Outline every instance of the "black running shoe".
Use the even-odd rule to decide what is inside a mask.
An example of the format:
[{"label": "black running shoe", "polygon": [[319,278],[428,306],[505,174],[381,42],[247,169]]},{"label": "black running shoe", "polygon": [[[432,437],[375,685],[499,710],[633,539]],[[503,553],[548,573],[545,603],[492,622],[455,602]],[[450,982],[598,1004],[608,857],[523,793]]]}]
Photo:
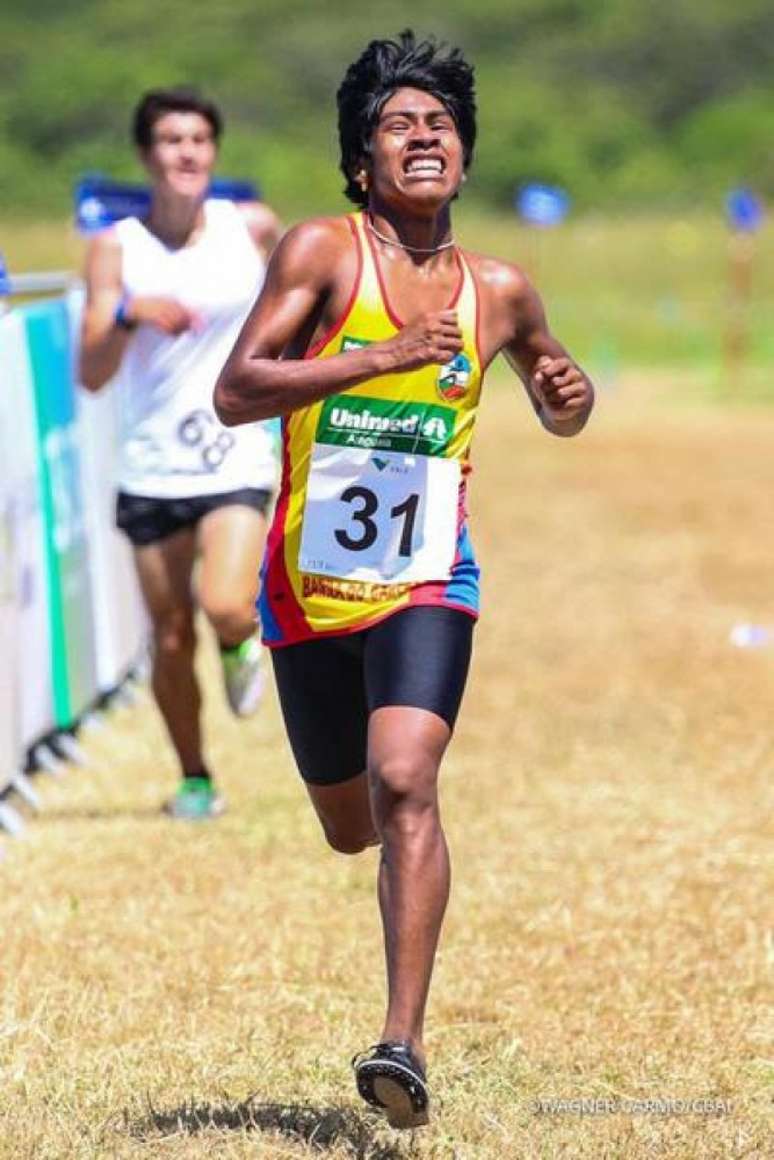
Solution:
[{"label": "black running shoe", "polygon": [[384,1111],[390,1126],[397,1129],[413,1128],[427,1124],[429,1117],[429,1094],[424,1070],[416,1058],[409,1043],[404,1041],[382,1042],[354,1058],[352,1062],[359,1094],[367,1103]]}]

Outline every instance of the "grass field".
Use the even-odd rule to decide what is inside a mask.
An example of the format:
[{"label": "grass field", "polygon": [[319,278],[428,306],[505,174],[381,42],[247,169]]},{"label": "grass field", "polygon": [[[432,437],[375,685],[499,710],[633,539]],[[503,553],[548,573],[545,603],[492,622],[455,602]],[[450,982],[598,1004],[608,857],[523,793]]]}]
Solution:
[{"label": "grass field", "polygon": [[[210,651],[203,656],[212,757],[232,806],[219,823],[199,827],[167,822],[157,812],[175,777],[159,721],[147,697],[84,741],[93,767],[39,780],[45,806],[25,840],[0,846],[0,920],[4,985],[0,1010],[0,1156],[5,1160],[294,1157],[468,1160],[770,1157],[774,1123],[772,855],[774,652],[734,650],[727,637],[736,620],[772,623],[774,413],[704,401],[706,381],[662,373],[623,377],[601,396],[596,421],[578,441],[544,436],[521,398],[496,379],[490,384],[474,449],[473,534],[484,569],[484,605],[469,691],[443,777],[443,808],[455,866],[452,898],[431,997],[428,1036],[434,1122],[412,1138],[395,1135],[357,1104],[347,1060],[378,1034],[383,990],[379,927],[373,893],[375,852],[348,860],[326,850],[288,756],[273,691],[259,717],[239,725],[226,715]],[[634,1109],[624,1101],[703,1100],[715,1113]],[[560,1114],[543,1100],[607,1100],[607,1114]]]}]

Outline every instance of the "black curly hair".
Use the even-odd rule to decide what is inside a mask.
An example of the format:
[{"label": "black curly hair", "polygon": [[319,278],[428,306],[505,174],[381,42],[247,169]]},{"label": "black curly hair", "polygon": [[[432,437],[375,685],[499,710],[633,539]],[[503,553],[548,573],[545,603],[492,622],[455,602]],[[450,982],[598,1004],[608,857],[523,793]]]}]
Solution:
[{"label": "black curly hair", "polygon": [[416,88],[432,94],[447,108],[453,119],[462,142],[464,165],[468,167],[472,159],[476,135],[476,112],[473,68],[465,60],[460,50],[429,39],[418,42],[412,30],[404,30],[397,40],[372,40],[357,60],[349,66],[337,93],[341,170],[346,180],[345,194],[354,203],[364,207],[369,199],[354,179],[355,170],[370,153],[371,138],[385,103],[396,90],[402,87]]}]

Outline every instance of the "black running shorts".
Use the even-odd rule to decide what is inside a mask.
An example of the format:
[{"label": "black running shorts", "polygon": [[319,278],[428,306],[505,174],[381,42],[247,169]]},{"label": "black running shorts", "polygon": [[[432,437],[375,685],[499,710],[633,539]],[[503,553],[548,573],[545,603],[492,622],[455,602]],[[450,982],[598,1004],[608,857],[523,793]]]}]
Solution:
[{"label": "black running shorts", "polygon": [[181,530],[195,527],[202,518],[210,512],[219,508],[232,505],[248,506],[265,516],[272,499],[272,492],[264,489],[245,488],[219,494],[173,499],[141,496],[118,492],[116,507],[116,524],[126,534],[135,547],[146,546],[166,538]]},{"label": "black running shorts", "polygon": [[279,698],[291,747],[302,778],[312,784],[336,784],[359,774],[366,769],[368,717],[374,709],[390,706],[409,706],[432,711],[454,727],[466,681],[471,653],[474,618],[463,612],[438,606],[417,606],[394,613],[375,626],[355,633],[321,638],[271,650]]}]

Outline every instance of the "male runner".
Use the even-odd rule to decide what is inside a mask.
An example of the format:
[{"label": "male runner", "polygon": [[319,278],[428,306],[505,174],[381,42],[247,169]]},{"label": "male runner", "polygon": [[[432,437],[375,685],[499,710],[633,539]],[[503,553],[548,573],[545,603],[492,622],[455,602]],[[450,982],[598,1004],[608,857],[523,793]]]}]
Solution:
[{"label": "male runner", "polygon": [[196,678],[193,572],[198,557],[198,601],[218,636],[227,701],[239,717],[256,709],[262,686],[261,649],[255,626],[256,560],[264,544],[267,511],[275,483],[275,458],[270,434],[259,425],[226,432],[211,410],[214,381],[263,282],[266,260],[280,233],[278,219],[267,206],[254,202],[238,204],[207,197],[223,125],[219,108],[193,89],[172,89],[147,92],[135,108],[132,137],[151,184],[151,205],[146,219],[130,217],[96,236],[87,254],[87,299],[82,328],[81,378],[87,389],[98,391],[116,374],[120,392],[121,438],[116,522],[129,538],[153,634],[153,691],[181,767],[182,779],[167,811],[179,819],[206,819],[220,814],[224,800],[216,790],[203,751],[200,689]]},{"label": "male runner", "polygon": [[478,572],[468,536],[465,503],[469,451],[484,370],[501,350],[512,361],[546,430],[566,437],[582,430],[593,404],[593,386],[549,331],[539,297],[518,267],[462,251],[452,239],[450,209],[471,160],[475,136],[473,72],[460,53],[404,34],[396,41],[374,41],[348,70],[338,93],[341,162],[348,196],[361,210],[350,216],[308,221],[286,234],[271,262],[266,284],[215,387],[216,411],[227,426],[282,415],[285,468],[264,564],[261,615],[292,749],[329,844],[348,855],[378,843],[381,847],[378,887],[386,951],[388,1007],[379,1043],[354,1061],[358,1089],[397,1128],[426,1123],[429,1103],[422,1036],[425,1006],[449,885],[449,861],[437,798],[438,770],[452,731],[466,679],[478,602]]}]

